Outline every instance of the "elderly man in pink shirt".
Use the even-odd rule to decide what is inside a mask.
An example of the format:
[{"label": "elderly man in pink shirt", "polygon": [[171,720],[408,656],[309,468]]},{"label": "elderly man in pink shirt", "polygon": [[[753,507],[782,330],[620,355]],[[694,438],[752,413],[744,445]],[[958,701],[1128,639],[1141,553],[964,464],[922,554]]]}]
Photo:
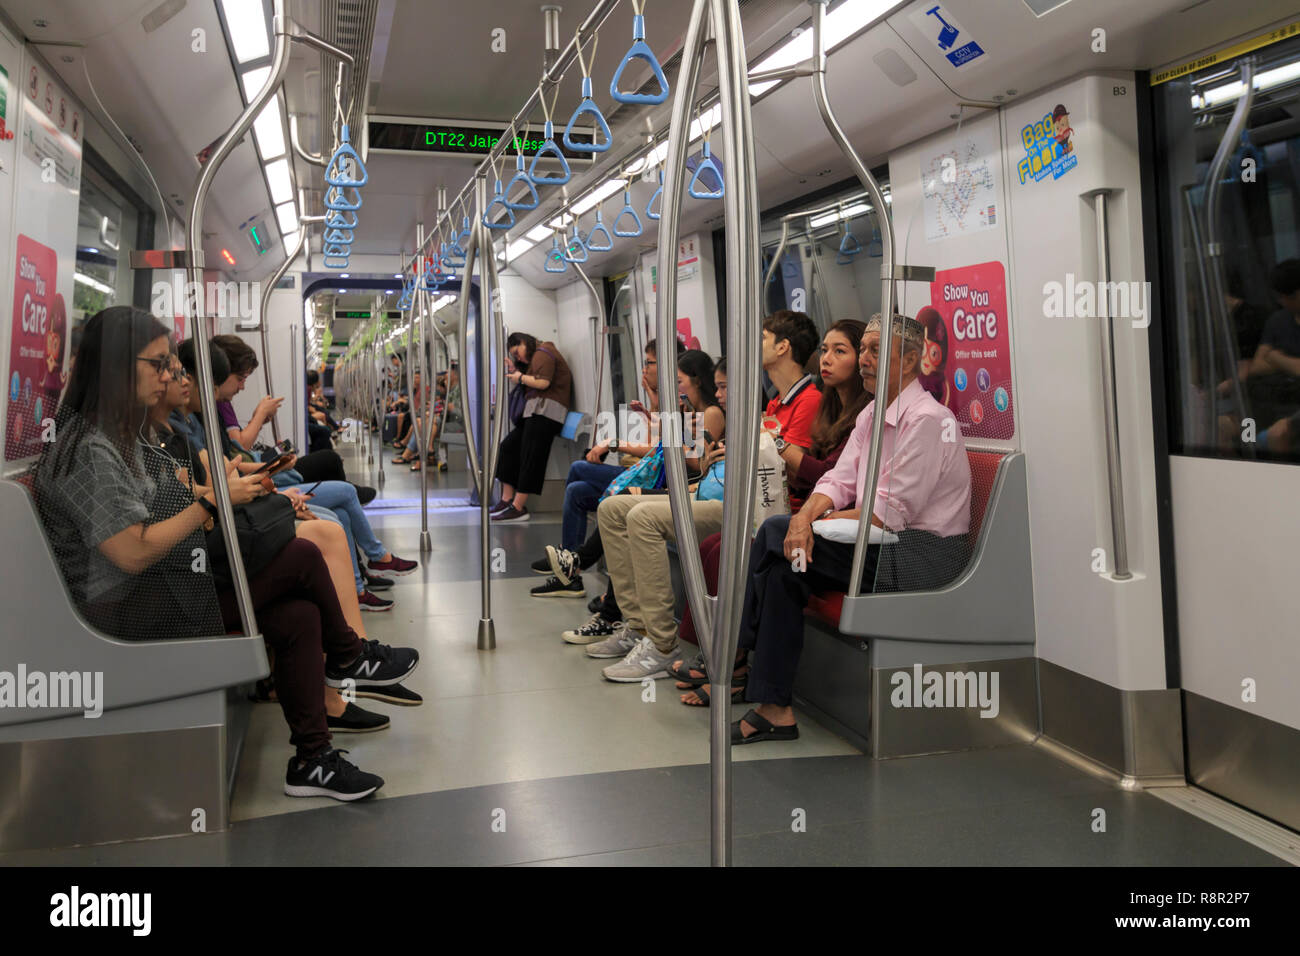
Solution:
[{"label": "elderly man in pink shirt", "polygon": [[[882,325],[878,314],[869,322],[861,343],[859,367],[867,391],[886,396],[881,468],[871,523],[898,536],[898,543],[868,546],[863,590],[930,590],[952,581],[966,564],[970,513],[970,471],[965,447],[951,411],[933,398],[917,381],[925,328],[913,319],[895,315],[889,381],[880,389],[876,380]],[[732,725],[732,743],[795,739],[799,736],[790,697],[803,642],[803,611],[812,592],[848,590],[854,545],[813,536],[813,522],[833,518],[861,519],[871,432],[878,400],[864,408],[836,466],[821,478],[797,515],[770,518],[761,526],[752,546],[740,631],[740,648],[754,650],[746,699],[759,705]]]}]

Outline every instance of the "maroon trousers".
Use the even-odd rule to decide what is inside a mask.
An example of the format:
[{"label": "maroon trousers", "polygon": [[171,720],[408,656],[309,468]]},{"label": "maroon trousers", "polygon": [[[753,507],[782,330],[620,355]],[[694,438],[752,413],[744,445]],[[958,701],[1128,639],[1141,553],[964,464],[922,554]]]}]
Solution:
[{"label": "maroon trousers", "polygon": [[[704,539],[700,546],[700,551],[708,594],[716,594],[718,585],[721,539],[720,533],[715,533]],[[688,601],[685,612],[679,626],[679,638],[693,644],[699,643]]]},{"label": "maroon trousers", "polygon": [[[274,650],[273,679],[278,699],[291,732],[291,742],[302,759],[329,748],[331,740],[324,701],[325,656],[334,664],[350,664],[362,651],[361,641],[344,618],[325,560],[313,542],[295,537],[263,572],[250,579],[250,589],[259,627],[268,645]],[[226,628],[233,630],[242,629],[234,591],[226,590],[217,594]]]}]

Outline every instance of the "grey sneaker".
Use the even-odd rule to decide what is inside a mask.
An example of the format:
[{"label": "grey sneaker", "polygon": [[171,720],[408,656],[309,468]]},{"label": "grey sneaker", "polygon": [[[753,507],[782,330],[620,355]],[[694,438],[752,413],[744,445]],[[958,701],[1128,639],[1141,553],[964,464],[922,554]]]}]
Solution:
[{"label": "grey sneaker", "polygon": [[588,645],[614,634],[615,630],[621,622],[612,622],[605,619],[600,613],[593,615],[589,621],[579,628],[563,631],[562,636],[565,642],[572,644]]},{"label": "grey sneaker", "polygon": [[645,679],[657,679],[669,677],[667,667],[679,656],[680,648],[676,645],[666,653],[660,653],[648,636],[639,641],[621,662],[605,667],[602,672],[606,679],[615,682],[639,682]]},{"label": "grey sneaker", "polygon": [[578,555],[575,551],[560,549],[548,545],[546,549],[551,572],[563,583],[567,585],[573,578],[580,578],[580,567]]},{"label": "grey sneaker", "polygon": [[586,652],[589,657],[601,659],[624,657],[641,639],[639,635],[629,629],[625,622],[618,622],[611,636],[597,643],[589,644],[586,648]]}]

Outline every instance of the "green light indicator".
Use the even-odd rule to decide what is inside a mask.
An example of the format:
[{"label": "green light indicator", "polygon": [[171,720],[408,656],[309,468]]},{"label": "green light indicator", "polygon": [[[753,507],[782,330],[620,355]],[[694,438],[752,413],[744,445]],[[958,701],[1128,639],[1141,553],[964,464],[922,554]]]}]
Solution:
[{"label": "green light indicator", "polygon": [[262,242],[257,232],[256,227],[250,227],[250,234],[252,239],[256,246],[261,247]]}]

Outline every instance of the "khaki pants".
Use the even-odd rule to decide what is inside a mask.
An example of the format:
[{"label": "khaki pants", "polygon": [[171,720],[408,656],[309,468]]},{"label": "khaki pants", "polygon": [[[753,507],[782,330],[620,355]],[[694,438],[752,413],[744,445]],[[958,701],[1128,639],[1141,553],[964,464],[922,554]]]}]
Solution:
[{"label": "khaki pants", "polygon": [[[597,514],[605,556],[617,602],[629,627],[649,635],[660,653],[667,653],[678,644],[678,630],[673,614],[674,604],[666,542],[676,539],[669,502],[666,496],[614,495],[600,502]],[[690,503],[695,526],[700,540],[722,529],[722,501],[692,501]]]}]

